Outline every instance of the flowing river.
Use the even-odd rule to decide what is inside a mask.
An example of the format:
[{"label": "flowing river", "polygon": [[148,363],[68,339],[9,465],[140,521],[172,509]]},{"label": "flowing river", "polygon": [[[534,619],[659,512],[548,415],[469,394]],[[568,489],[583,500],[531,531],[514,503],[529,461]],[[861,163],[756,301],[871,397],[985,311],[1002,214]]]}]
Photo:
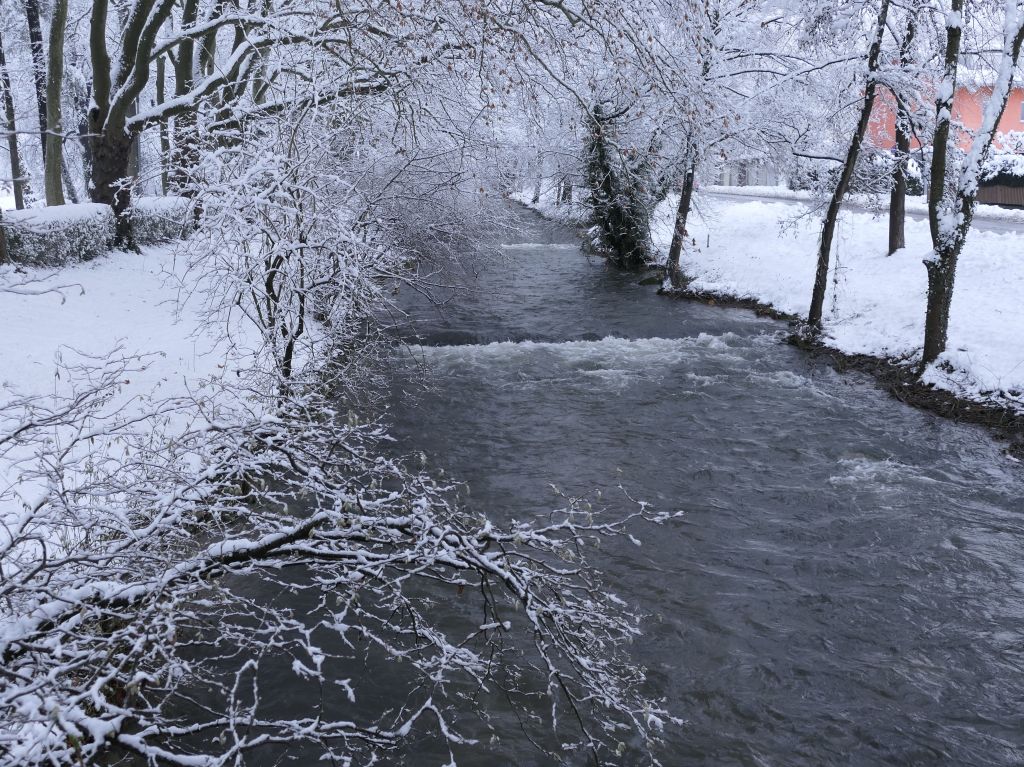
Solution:
[{"label": "flowing river", "polygon": [[[983,430],[952,423],[899,404],[859,374],[840,375],[782,342],[785,325],[742,311],[669,300],[582,253],[572,231],[522,212],[520,230],[441,312],[422,303],[410,306],[417,338],[399,363],[391,416],[402,451],[417,452],[468,486],[469,505],[500,521],[542,513],[557,505],[550,483],[570,493],[614,495],[617,484],[661,510],[686,511],[680,522],[639,531],[643,546],[622,545],[600,555],[610,589],[651,616],[634,651],[651,673],[651,687],[686,724],[671,728],[659,757],[665,765],[1024,765],[1024,473]],[[460,754],[459,765],[547,765],[513,729],[498,741]],[[426,749],[403,764],[443,764]]]}]

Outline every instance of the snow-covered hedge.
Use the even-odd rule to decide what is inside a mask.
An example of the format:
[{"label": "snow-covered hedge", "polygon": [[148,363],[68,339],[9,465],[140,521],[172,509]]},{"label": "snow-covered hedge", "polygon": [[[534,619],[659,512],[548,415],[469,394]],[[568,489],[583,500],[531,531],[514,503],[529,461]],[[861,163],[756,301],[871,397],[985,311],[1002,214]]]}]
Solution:
[{"label": "snow-covered hedge", "polygon": [[[887,195],[891,188],[891,181],[896,159],[895,152],[871,148],[862,152],[857,163],[849,191],[871,195]],[[819,160],[801,160],[794,163],[789,176],[789,188],[794,191],[809,191],[823,197],[830,196],[838,182],[842,167]],[[920,151],[915,151],[907,161],[906,170],[908,193],[913,196],[923,194],[926,183],[922,168],[924,163]]]},{"label": "snow-covered hedge", "polygon": [[986,159],[982,169],[981,179],[982,185],[998,185],[1014,187],[1024,187],[1024,154],[1013,152],[993,151],[990,157]]},{"label": "snow-covered hedge", "polygon": [[[111,207],[101,204],[82,204],[34,208],[29,210],[4,212],[0,223],[6,236],[9,257],[13,262],[36,266],[54,267],[91,259],[109,250],[115,238],[115,220]],[[135,201],[132,211],[133,234],[138,245],[146,245],[182,238],[193,225],[193,202],[183,197],[142,197]]]},{"label": "snow-covered hedge", "polygon": [[35,208],[21,211],[5,211],[0,222],[7,240],[8,257],[14,262],[37,266],[57,266],[90,259],[108,250],[114,239],[114,216],[110,207],[102,204],[87,203],[82,204]]},{"label": "snow-covered hedge", "polygon": [[193,201],[186,197],[142,197],[136,200],[133,206],[132,219],[133,234],[138,244],[150,244],[178,239],[184,236],[194,225]]}]

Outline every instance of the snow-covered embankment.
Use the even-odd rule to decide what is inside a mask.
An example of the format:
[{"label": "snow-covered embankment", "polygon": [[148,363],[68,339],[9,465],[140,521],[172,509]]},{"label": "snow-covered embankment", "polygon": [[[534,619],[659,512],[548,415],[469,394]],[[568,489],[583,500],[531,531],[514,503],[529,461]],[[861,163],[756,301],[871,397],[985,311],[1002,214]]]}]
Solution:
[{"label": "snow-covered embankment", "polygon": [[[824,343],[840,351],[914,363],[919,356],[924,334],[926,275],[922,260],[931,248],[926,221],[906,221],[907,248],[890,257],[886,255],[888,219],[863,212],[843,212],[837,236],[824,319]],[[690,240],[683,255],[682,269],[692,280],[690,289],[763,302],[784,313],[803,316],[809,306],[821,220],[787,203],[704,197],[689,223]],[[924,374],[924,381],[963,397],[1024,411],[1024,243],[1024,225],[1020,233],[971,232],[959,265],[946,354]],[[657,210],[654,243],[663,257],[670,243],[675,200],[668,200]]]}]

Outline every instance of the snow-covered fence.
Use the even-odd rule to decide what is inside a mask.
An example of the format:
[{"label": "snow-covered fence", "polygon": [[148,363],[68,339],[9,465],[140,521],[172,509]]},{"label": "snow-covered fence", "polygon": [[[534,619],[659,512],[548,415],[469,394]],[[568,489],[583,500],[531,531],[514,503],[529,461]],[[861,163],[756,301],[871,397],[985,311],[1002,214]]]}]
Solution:
[{"label": "snow-covered fence", "polygon": [[100,204],[82,204],[35,208],[21,211],[5,211],[1,224],[7,243],[8,257],[14,262],[38,266],[58,266],[71,262],[90,259],[106,251],[113,241],[114,217],[111,207]]},{"label": "snow-covered fence", "polygon": [[[115,235],[115,221],[111,207],[102,204],[86,203],[82,204],[35,208],[21,211],[4,211],[0,226],[6,238],[8,257],[11,261],[28,265],[53,267],[91,259],[107,251],[112,245]],[[182,197],[141,197],[132,206],[133,235],[137,244],[144,245],[181,238],[191,227],[193,220],[193,201]]]}]

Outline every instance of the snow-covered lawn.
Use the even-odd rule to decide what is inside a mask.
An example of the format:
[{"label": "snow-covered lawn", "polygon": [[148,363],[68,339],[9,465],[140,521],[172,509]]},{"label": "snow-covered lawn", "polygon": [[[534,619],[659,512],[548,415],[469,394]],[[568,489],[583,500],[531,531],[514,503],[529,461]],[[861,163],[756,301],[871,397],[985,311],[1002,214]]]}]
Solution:
[{"label": "snow-covered lawn", "polygon": [[5,363],[0,371],[0,390],[4,395],[45,393],[54,390],[57,356],[71,363],[77,358],[101,358],[117,346],[126,354],[150,354],[145,371],[135,376],[124,392],[126,399],[158,392],[168,396],[180,396],[206,376],[227,374],[238,363],[237,349],[230,351],[200,316],[199,301],[184,301],[181,258],[175,258],[172,246],[144,248],[141,253],[116,251],[92,261],[57,270],[26,269],[23,273],[4,271],[0,276],[0,291],[12,283],[37,278],[22,290],[33,294],[0,293],[0,354]]},{"label": "snow-covered lawn", "polygon": [[[199,299],[183,300],[196,286],[171,246],[146,248],[140,253],[114,252],[93,261],[57,270],[0,268],[0,409],[29,396],[59,401],[102,371],[116,366],[116,360],[130,360],[117,390],[102,410],[124,420],[158,410],[161,402],[181,397],[203,398],[205,387],[214,379],[230,376],[252,364],[252,350],[259,344],[254,332],[239,324],[228,340],[223,325],[204,320]],[[24,478],[22,467],[32,465],[32,458],[21,451],[8,449],[0,454],[0,499],[0,521],[20,513],[21,504],[30,504],[47,490]],[[176,425],[170,415],[164,422],[172,433]],[[110,447],[96,443],[98,453]]]},{"label": "snow-covered lawn", "polygon": [[[779,186],[729,186],[707,185],[701,188],[701,192],[740,197],[761,197],[792,201],[811,202],[817,198],[809,191],[793,190]],[[981,220],[1024,222],[1024,209],[1005,208],[995,205],[978,205],[975,218]],[[867,195],[853,194],[848,197],[850,203],[877,210],[880,203],[882,208],[887,209],[888,198],[873,200]],[[927,215],[928,211],[927,199],[922,196],[907,196],[906,209],[909,214]]]},{"label": "snow-covered lawn", "polygon": [[[861,212],[845,212],[840,223],[826,306],[825,341],[843,352],[911,359],[921,351],[925,311],[926,275],[922,260],[931,247],[926,222],[907,220],[907,248],[891,257],[886,256],[888,219]],[[973,399],[992,399],[1024,409],[1024,234],[972,231],[960,262],[951,314],[948,352],[926,375],[926,380]],[[757,299],[787,313],[806,315],[810,300],[820,223],[819,217],[793,218],[802,212],[789,204],[705,196],[700,203],[702,214],[694,214],[688,227],[697,247],[690,243],[683,257],[683,270],[694,279],[694,289]],[[669,199],[657,212],[654,240],[663,257],[670,243],[675,200]]]}]

